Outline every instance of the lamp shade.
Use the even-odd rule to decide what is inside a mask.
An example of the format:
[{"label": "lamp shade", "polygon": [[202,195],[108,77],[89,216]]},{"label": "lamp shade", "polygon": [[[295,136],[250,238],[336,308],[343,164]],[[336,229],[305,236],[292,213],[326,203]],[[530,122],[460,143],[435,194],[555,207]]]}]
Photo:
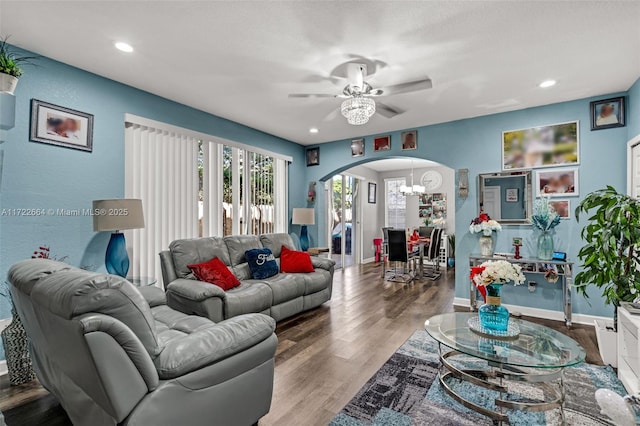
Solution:
[{"label": "lamp shade", "polygon": [[107,199],[105,200],[93,200],[93,225],[94,231],[110,231],[132,229],[144,228],[144,217],[141,199]]},{"label": "lamp shade", "polygon": [[314,208],[293,208],[292,223],[294,225],[314,225],[315,221]]}]

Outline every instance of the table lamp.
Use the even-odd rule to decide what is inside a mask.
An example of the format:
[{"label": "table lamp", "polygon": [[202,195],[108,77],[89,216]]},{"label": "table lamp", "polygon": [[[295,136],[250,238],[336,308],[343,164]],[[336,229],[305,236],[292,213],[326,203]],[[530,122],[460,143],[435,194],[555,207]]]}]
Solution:
[{"label": "table lamp", "polygon": [[144,228],[144,219],[141,199],[106,199],[106,200],[93,200],[93,227],[95,232],[106,231],[114,231],[111,236],[107,249],[105,257],[105,263],[108,272],[126,278],[129,268],[129,258],[127,252],[125,238],[121,230]]},{"label": "table lamp", "polygon": [[309,239],[308,234],[307,225],[314,225],[315,221],[314,208],[293,208],[292,223],[294,225],[301,225],[300,236],[300,243],[302,251],[307,251],[309,247]]}]

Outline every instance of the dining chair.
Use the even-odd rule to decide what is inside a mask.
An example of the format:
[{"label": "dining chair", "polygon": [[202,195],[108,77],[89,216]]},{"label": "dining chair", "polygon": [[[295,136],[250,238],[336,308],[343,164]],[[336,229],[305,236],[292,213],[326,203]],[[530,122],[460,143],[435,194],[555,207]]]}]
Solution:
[{"label": "dining chair", "polygon": [[[388,229],[388,258],[389,262],[394,262],[394,268],[391,272],[394,274],[384,279],[388,281],[407,283],[413,281],[415,278],[415,261],[417,257],[416,253],[407,251],[407,243],[406,234],[404,230],[400,230]],[[398,263],[402,263],[402,268],[398,269]],[[412,269],[410,264],[414,264]]]},{"label": "dining chair", "polygon": [[434,228],[431,233],[430,241],[427,253],[425,256],[425,260],[430,269],[430,273],[425,273],[424,277],[434,281],[440,278],[441,274],[440,269],[440,251],[441,243],[442,239],[443,229],[438,228]]}]

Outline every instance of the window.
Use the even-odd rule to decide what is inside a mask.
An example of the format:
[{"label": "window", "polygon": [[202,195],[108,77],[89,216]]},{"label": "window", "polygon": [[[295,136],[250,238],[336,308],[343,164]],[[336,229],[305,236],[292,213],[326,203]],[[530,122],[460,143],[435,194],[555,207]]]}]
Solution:
[{"label": "window", "polygon": [[404,229],[406,224],[406,197],[400,191],[401,186],[405,185],[406,181],[405,178],[398,178],[396,179],[386,179],[385,182],[385,226],[390,227]]},{"label": "window", "polygon": [[142,198],[145,217],[145,229],[126,231],[131,256],[131,275],[162,277],[157,253],[167,249],[170,242],[176,239],[237,234],[258,234],[274,232],[287,232],[287,171],[289,158],[248,146],[127,114],[125,118],[125,198]]}]

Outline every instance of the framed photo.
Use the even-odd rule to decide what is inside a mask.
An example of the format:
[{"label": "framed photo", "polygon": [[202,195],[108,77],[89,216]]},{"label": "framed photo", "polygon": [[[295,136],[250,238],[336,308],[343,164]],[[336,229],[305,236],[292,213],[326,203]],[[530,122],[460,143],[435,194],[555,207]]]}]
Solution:
[{"label": "framed photo", "polygon": [[31,141],[91,152],[93,145],[93,123],[94,115],[59,106],[38,100],[32,98],[31,105],[31,115],[30,138]]},{"label": "framed photo", "polygon": [[505,191],[505,198],[506,202],[518,202],[518,189],[516,188],[507,188]]},{"label": "framed photo", "polygon": [[363,139],[356,139],[351,141],[351,153],[352,157],[360,157],[364,155],[365,144],[365,140]]},{"label": "framed photo", "polygon": [[512,240],[512,245],[515,246],[522,246],[523,244],[523,238],[521,237],[513,237]]},{"label": "framed photo", "polygon": [[590,109],[591,131],[625,126],[625,96],[612,98],[590,102]]},{"label": "framed photo", "polygon": [[502,137],[502,170],[514,170],[535,168],[552,167],[562,165],[579,165],[579,130],[578,121],[503,132]]},{"label": "framed photo", "polygon": [[377,203],[376,202],[376,195],[377,187],[376,183],[369,182],[368,185],[368,203],[373,204]]},{"label": "framed photo", "polygon": [[319,147],[316,147],[312,148],[307,148],[306,153],[306,163],[307,167],[312,166],[318,166],[320,163],[320,155],[319,153],[320,149]]},{"label": "framed photo", "polygon": [[390,139],[391,139],[389,135],[385,135],[387,136],[383,136],[374,138],[374,151],[385,151],[390,150]]},{"label": "framed photo", "polygon": [[566,220],[571,218],[570,200],[553,200],[548,202],[554,209],[562,219]]},{"label": "framed photo", "polygon": [[413,150],[417,149],[417,130],[413,130],[411,131],[401,132],[402,150]]},{"label": "framed photo", "polygon": [[565,168],[563,169],[558,169],[537,171],[536,176],[536,196],[564,197],[571,196],[579,196],[579,179],[578,168]]}]

